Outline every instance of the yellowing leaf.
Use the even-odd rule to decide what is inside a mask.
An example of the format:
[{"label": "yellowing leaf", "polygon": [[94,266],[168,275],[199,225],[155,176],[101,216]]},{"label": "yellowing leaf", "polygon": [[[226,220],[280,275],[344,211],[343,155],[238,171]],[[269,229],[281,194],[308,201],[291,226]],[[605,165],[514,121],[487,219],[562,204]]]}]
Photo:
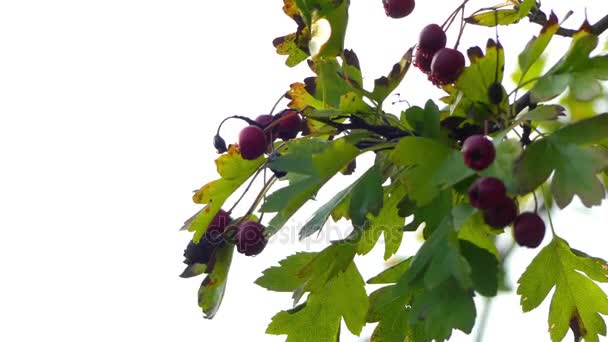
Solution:
[{"label": "yellowing leaf", "polygon": [[230,145],[228,152],[222,155],[215,161],[217,170],[221,178],[205,185],[198,190],[193,196],[193,201],[198,204],[208,204],[205,208],[198,213],[191,223],[188,229],[190,231],[195,231],[193,240],[196,244],[205,232],[209,224],[229,196],[235,191],[261,166],[264,161],[263,157],[253,160],[245,160],[241,156],[237,145]]}]

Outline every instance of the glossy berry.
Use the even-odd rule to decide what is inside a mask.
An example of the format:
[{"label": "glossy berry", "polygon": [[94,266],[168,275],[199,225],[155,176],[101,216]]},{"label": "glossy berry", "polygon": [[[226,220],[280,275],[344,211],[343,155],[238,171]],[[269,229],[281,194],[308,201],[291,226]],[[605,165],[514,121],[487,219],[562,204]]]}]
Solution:
[{"label": "glossy berry", "polygon": [[392,18],[402,18],[410,14],[414,10],[415,6],[415,0],[382,0],[386,15]]},{"label": "glossy berry", "polygon": [[524,212],[515,218],[513,231],[515,240],[519,245],[531,248],[535,248],[540,245],[544,238],[546,229],[544,221],[536,213],[530,212]]},{"label": "glossy berry", "polygon": [[242,157],[247,160],[252,160],[257,158],[263,154],[266,149],[267,144],[266,139],[263,132],[260,128],[256,126],[251,125],[242,129],[239,135],[239,146]]},{"label": "glossy berry", "polygon": [[507,226],[512,223],[517,215],[517,206],[513,200],[507,197],[503,197],[496,206],[489,208],[484,210],[483,215],[485,223],[494,228],[503,228]]},{"label": "glossy berry", "polygon": [[476,208],[482,209],[486,209],[497,206],[506,196],[506,189],[504,184],[500,179],[492,177],[481,177],[472,184],[468,192],[468,197],[471,205]]},{"label": "glossy berry", "polygon": [[452,83],[458,79],[465,66],[465,60],[463,54],[457,50],[449,48],[442,48],[434,54],[431,64],[431,80],[434,84],[443,85]]},{"label": "glossy berry", "polygon": [[248,256],[253,256],[259,254],[265,247],[267,243],[266,237],[264,235],[264,226],[258,222],[254,221],[247,221],[240,225],[236,234],[236,243],[237,251]]},{"label": "glossy berry", "polygon": [[228,213],[224,210],[220,210],[213,219],[207,228],[204,235],[202,239],[209,241],[212,245],[217,246],[221,245],[224,241],[223,234],[226,228],[232,220]]},{"label": "glossy berry", "polygon": [[465,140],[461,149],[464,159],[465,164],[472,169],[478,171],[485,169],[492,164],[496,156],[496,152],[493,143],[483,135],[472,135]]},{"label": "glossy berry", "polygon": [[289,109],[277,115],[279,116],[278,131],[279,137],[285,141],[295,138],[300,131],[302,122],[300,115],[297,111]]},{"label": "glossy berry", "polygon": [[[274,174],[277,178],[281,178],[287,175],[287,172],[283,171],[277,170],[271,167],[268,168],[274,173]],[[281,156],[281,154],[276,151],[273,151],[269,156],[268,160],[269,162],[270,163]]]},{"label": "glossy berry", "polygon": [[418,49],[427,54],[430,54],[431,58],[438,51],[446,46],[447,38],[445,33],[439,25],[435,24],[430,24],[425,27],[420,33],[418,45]]}]

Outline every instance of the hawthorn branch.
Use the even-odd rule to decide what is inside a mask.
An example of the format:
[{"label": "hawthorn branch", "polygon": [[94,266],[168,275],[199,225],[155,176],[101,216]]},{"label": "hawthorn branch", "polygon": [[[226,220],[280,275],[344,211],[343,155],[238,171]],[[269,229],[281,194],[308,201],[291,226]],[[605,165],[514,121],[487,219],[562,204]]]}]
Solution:
[{"label": "hawthorn branch", "polygon": [[[547,23],[548,19],[545,13],[538,9],[533,9],[528,16],[530,22],[543,26]],[[597,35],[599,35],[608,29],[608,15],[606,15],[592,26],[591,32]],[[571,37],[579,30],[570,29],[561,27],[557,30],[556,34],[562,36],[567,37]]]}]

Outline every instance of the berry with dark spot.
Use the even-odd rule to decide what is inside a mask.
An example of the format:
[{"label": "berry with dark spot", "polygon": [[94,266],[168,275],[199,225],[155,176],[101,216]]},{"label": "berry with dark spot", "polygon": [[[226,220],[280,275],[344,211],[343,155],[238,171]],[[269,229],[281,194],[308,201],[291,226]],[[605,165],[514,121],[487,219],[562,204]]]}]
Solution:
[{"label": "berry with dark spot", "polygon": [[414,10],[415,6],[415,0],[384,0],[382,1],[385,11],[386,15],[392,18],[402,18],[410,14]]},{"label": "berry with dark spot", "polygon": [[434,54],[431,64],[431,73],[430,78],[433,83],[437,85],[441,85],[450,84],[456,81],[462,72],[465,66],[465,60],[463,54],[457,50],[449,48],[442,48]]},{"label": "berry with dark spot", "polygon": [[267,146],[267,142],[263,132],[260,128],[256,126],[251,125],[242,129],[239,135],[239,146],[242,157],[247,160],[252,160],[257,158],[262,155],[265,151]]},{"label": "berry with dark spot", "polygon": [[465,140],[461,149],[464,159],[465,164],[472,169],[478,171],[485,169],[492,164],[496,156],[496,152],[493,143],[483,135],[472,135]]},{"label": "berry with dark spot", "polygon": [[519,245],[531,248],[535,248],[540,245],[544,238],[546,230],[545,224],[541,217],[535,213],[531,212],[525,212],[516,217],[514,224],[513,233],[516,241]]},{"label": "berry with dark spot", "polygon": [[264,231],[265,229],[263,225],[256,221],[246,221],[240,225],[235,236],[237,251],[248,256],[254,256],[262,252],[267,243],[266,237],[264,235]]},{"label": "berry with dark spot", "polygon": [[299,113],[294,110],[288,109],[278,114],[278,133],[279,137],[285,141],[295,138],[301,129],[302,120]]},{"label": "berry with dark spot", "polygon": [[504,184],[500,179],[493,177],[481,177],[474,182],[469,189],[468,196],[470,203],[473,207],[481,209],[486,209],[497,206],[506,196],[506,188]]},{"label": "berry with dark spot", "polygon": [[485,223],[494,228],[500,229],[505,227],[512,223],[517,215],[517,207],[515,203],[511,198],[507,197],[503,197],[496,206],[489,208],[484,210],[483,215]]}]

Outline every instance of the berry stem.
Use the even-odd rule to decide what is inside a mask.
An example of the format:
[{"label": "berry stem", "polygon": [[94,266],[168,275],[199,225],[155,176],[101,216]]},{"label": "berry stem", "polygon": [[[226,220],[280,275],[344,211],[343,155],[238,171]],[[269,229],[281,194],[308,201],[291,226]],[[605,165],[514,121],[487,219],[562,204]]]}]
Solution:
[{"label": "berry stem", "polygon": [[240,202],[244,197],[247,192],[249,191],[255,180],[259,174],[264,168],[265,170],[265,164],[256,171],[256,172],[252,177],[250,181],[245,189],[242,193],[241,195],[229,210],[227,212],[229,216],[235,208]]},{"label": "berry stem", "polygon": [[549,222],[550,227],[554,238],[558,236],[555,231],[554,226],[552,221],[551,210],[547,205],[549,202],[548,198],[548,194],[545,188],[545,184],[541,185],[541,190],[543,194],[544,207],[545,207],[547,214],[547,215]]},{"label": "berry stem", "polygon": [[287,94],[285,93],[283,93],[278,99],[275,103],[270,112],[268,113],[271,115],[273,114],[278,105]]}]

